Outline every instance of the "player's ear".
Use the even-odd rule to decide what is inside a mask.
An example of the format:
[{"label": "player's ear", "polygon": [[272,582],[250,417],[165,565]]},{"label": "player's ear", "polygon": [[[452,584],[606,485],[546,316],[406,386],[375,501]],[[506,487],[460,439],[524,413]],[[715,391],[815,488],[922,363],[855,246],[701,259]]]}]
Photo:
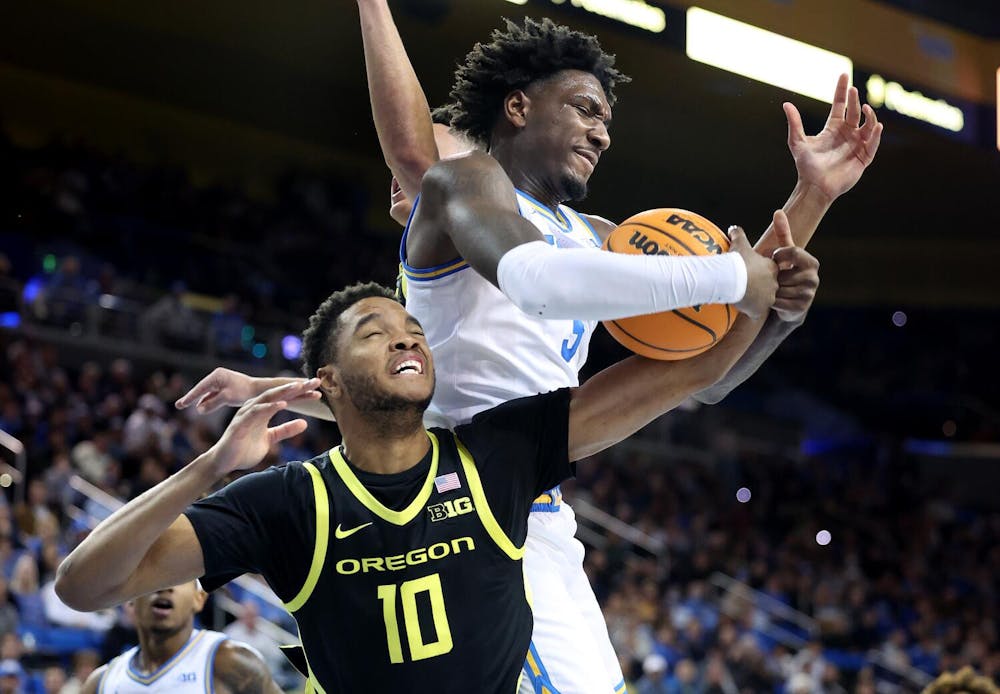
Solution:
[{"label": "player's ear", "polygon": [[195,588],[194,609],[196,614],[201,612],[204,607],[208,594],[201,586],[200,581],[196,580],[195,583]]},{"label": "player's ear", "polygon": [[530,107],[530,99],[524,91],[520,90],[515,90],[508,94],[504,101],[504,114],[507,120],[516,128],[522,128],[526,126],[527,113]]},{"label": "player's ear", "polygon": [[342,386],[339,371],[334,365],[328,364],[317,370],[316,377],[320,379],[320,387],[323,392],[332,399],[338,399],[342,393]]}]

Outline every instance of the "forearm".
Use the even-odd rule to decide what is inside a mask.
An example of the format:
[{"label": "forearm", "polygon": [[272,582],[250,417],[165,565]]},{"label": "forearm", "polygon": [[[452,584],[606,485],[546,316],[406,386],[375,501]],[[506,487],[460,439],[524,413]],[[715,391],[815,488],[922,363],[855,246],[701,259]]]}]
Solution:
[{"label": "forearm", "polygon": [[739,359],[725,375],[712,385],[696,393],[693,398],[704,404],[716,404],[726,397],[731,391],[748,379],[792,332],[801,325],[802,321],[788,322],[780,320],[772,311],[756,338]]},{"label": "forearm", "polygon": [[163,536],[187,507],[196,500],[218,480],[211,449],[168,479],[130,502],[99,524],[59,567],[56,582],[56,591],[64,602],[75,609],[87,611],[113,606],[153,589],[136,580],[137,570],[148,554],[150,564],[166,567],[160,576],[166,586],[199,577],[205,571],[199,549],[196,560],[189,552],[179,552],[170,557],[170,541]]},{"label": "forearm", "polygon": [[[797,247],[804,248],[811,239],[822,219],[834,201],[816,187],[799,180],[783,208],[788,218],[793,238]],[[764,255],[769,255],[778,247],[772,223],[758,241],[755,248]]]},{"label": "forearm", "polygon": [[429,105],[403,45],[386,0],[358,0],[368,84],[374,122],[384,157],[404,192],[412,200],[419,191],[421,178],[426,170],[439,158],[434,139]]},{"label": "forearm", "polygon": [[628,255],[587,250],[558,250],[541,241],[516,247],[502,257],[497,269],[498,287],[520,308],[530,315],[553,319],[607,320],[666,311],[702,304],[735,303],[742,299],[746,289],[747,275],[745,263],[737,253],[707,256]]},{"label": "forearm", "polygon": [[594,454],[619,442],[678,405],[694,393],[705,388],[731,369],[759,333],[764,322],[741,315],[725,338],[705,353],[684,361],[659,361],[638,357],[632,357],[603,370],[574,391],[570,416],[570,459],[575,460]]}]

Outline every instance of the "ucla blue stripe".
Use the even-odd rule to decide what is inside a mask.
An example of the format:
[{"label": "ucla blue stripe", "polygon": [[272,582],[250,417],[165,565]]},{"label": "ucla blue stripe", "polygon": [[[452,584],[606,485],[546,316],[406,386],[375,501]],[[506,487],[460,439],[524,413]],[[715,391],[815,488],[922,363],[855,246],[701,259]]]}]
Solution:
[{"label": "ucla blue stripe", "polygon": [[448,276],[470,266],[461,256],[441,264],[425,268],[419,268],[411,266],[406,262],[406,245],[409,229],[420,199],[419,193],[416,198],[401,239],[399,253],[402,272],[407,280],[418,282],[433,280]]},{"label": "ucla blue stripe", "polygon": [[531,507],[531,512],[558,512],[562,503],[561,487],[557,486],[540,495],[535,499]]},{"label": "ucla blue stripe", "polygon": [[528,676],[532,683],[535,694],[560,694],[559,690],[553,685],[550,677],[538,653],[533,641],[529,644],[529,652],[525,664],[524,671]]}]

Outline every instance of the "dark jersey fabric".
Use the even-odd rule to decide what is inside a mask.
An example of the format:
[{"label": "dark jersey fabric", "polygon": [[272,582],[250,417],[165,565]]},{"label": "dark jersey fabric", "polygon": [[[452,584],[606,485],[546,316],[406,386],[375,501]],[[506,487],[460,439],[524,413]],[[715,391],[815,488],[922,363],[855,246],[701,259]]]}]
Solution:
[{"label": "dark jersey fabric", "polygon": [[[452,433],[434,429],[439,451],[435,477],[456,473],[460,488],[441,493],[432,488],[426,506],[407,523],[397,524],[375,514],[345,482],[328,453],[309,461],[320,471],[329,499],[329,543],[322,574],[308,601],[295,614],[314,675],[328,692],[381,691],[381,687],[403,687],[410,692],[512,691],[530,639],[531,617],[523,596],[520,563],[501,551],[480,518],[483,508],[443,520],[429,507],[446,503],[459,508],[474,486],[464,471]],[[203,549],[206,570],[202,582],[209,591],[243,573],[261,573],[279,597],[287,603],[298,594],[310,570],[316,537],[316,514],[312,478],[303,463],[292,463],[245,476],[186,510]],[[472,456],[490,511],[505,535],[519,548],[525,541],[529,508],[536,496],[574,474],[567,457],[569,390],[515,400],[482,413],[454,433]],[[350,472],[379,503],[396,512],[404,509],[419,496],[429,475],[432,455],[430,451],[415,467],[394,475],[369,474],[345,462]],[[377,559],[422,552],[434,546],[452,548],[448,556],[395,569],[354,570],[363,558]],[[452,644],[448,652],[426,656],[420,644],[441,642],[440,613],[445,613]],[[419,626],[412,642],[404,604],[393,607],[386,592],[399,602],[409,584]],[[372,524],[347,538],[335,539],[333,528],[353,529],[365,523]],[[428,580],[438,586],[443,607],[434,613]],[[392,633],[402,634],[396,656],[391,656]],[[458,548],[475,550],[455,552],[455,538],[463,539]]]}]

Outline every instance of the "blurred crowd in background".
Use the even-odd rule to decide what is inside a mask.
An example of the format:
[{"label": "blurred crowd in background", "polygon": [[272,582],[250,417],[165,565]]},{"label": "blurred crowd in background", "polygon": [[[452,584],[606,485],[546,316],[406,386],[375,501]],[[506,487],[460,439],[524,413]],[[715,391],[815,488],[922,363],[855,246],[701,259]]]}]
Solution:
[{"label": "blurred crowd in background", "polygon": [[[819,308],[752,381],[715,408],[684,408],[653,425],[634,441],[579,465],[579,478],[567,487],[567,500],[583,499],[646,534],[661,550],[656,553],[581,519],[597,539],[585,562],[632,690],[641,694],[681,693],[910,691],[915,685],[900,674],[913,669],[931,675],[970,664],[989,677],[1000,678],[1000,513],[972,478],[947,485],[928,471],[951,444],[986,445],[998,441],[1000,417],[988,400],[998,376],[974,370],[977,355],[989,360],[998,322],[961,314],[891,308],[858,310]],[[53,591],[54,569],[105,513],[74,478],[118,499],[128,500],[157,484],[215,442],[231,411],[200,417],[172,405],[213,363],[264,373],[298,369],[296,336],[314,307],[331,291],[359,279],[393,282],[398,241],[365,230],[367,202],[349,183],[296,176],[287,178],[272,201],[253,200],[235,189],[197,189],[181,171],[139,165],[66,143],[28,152],[0,139],[0,224],[0,430],[25,443],[28,479],[6,486],[0,502],[0,692],[75,692],[91,670],[136,641],[127,608],[85,615],[63,605]],[[201,621],[259,647],[284,686],[297,686],[257,621],[268,605],[234,594],[243,604],[236,622],[209,606]],[[335,445],[336,427],[313,421],[307,432],[277,446],[261,466],[308,458]],[[607,336],[595,340],[591,370],[623,354]],[[126,341],[139,346],[126,356],[113,347]]]}]

